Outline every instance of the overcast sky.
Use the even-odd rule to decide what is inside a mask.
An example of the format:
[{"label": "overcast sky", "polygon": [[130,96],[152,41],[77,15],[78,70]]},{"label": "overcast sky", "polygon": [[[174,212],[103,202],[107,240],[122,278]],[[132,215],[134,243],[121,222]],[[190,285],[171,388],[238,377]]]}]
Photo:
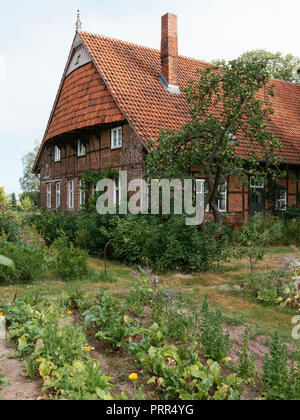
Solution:
[{"label": "overcast sky", "polygon": [[250,1],[236,0],[96,0],[21,0],[6,1],[1,0],[0,17],[0,154],[0,185],[4,186],[7,193],[20,192],[18,180],[22,173],[22,156],[33,148],[35,143],[41,141],[71,45],[74,34],[77,8],[81,10],[81,18],[84,30],[125,40],[160,49],[160,17],[168,11],[179,15],[179,50],[180,54],[208,61],[220,58],[230,59],[235,58],[245,51],[261,48],[300,56],[299,30],[300,0],[254,0]]}]

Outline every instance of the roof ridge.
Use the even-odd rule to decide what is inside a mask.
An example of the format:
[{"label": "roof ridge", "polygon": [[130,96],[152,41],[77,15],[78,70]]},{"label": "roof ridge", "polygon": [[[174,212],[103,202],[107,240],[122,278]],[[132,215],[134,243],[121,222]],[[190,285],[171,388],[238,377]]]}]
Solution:
[{"label": "roof ridge", "polygon": [[[125,41],[121,39],[105,35],[101,35],[96,33],[85,31],[79,31],[79,34],[83,33],[89,35],[97,37],[102,39],[106,39],[114,41],[123,42],[121,43],[125,44],[154,51],[156,52],[160,52],[161,51],[157,48],[147,46],[136,43],[135,42]],[[205,64],[212,65],[215,63],[202,59],[198,59],[196,58],[183,55],[178,55],[179,58],[189,60],[200,63]],[[283,80],[274,78],[270,78],[270,81],[279,82],[285,84],[289,84],[293,86],[298,86],[300,89],[300,84],[293,82]]]}]

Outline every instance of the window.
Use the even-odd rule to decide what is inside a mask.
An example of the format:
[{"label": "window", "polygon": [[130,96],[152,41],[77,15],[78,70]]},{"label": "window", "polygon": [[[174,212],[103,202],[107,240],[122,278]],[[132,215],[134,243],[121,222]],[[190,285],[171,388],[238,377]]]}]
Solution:
[{"label": "window", "polygon": [[82,189],[84,185],[83,181],[81,179],[80,181],[80,206],[86,205],[85,204],[85,191],[83,190]]},{"label": "window", "polygon": [[252,178],[251,178],[250,185],[251,188],[262,189],[264,188],[264,183],[262,182],[258,182],[256,179]]},{"label": "window", "polygon": [[121,203],[121,191],[120,178],[117,180],[115,180],[114,197],[114,204],[116,204],[120,205]]},{"label": "window", "polygon": [[227,210],[227,182],[225,182],[219,186],[219,193],[220,197],[218,200],[218,210],[221,212],[226,212]]},{"label": "window", "polygon": [[51,183],[47,184],[47,208],[50,209],[51,209],[51,184],[49,184]]},{"label": "window", "polygon": [[93,199],[96,193],[96,185],[94,184],[92,184],[92,197]]},{"label": "window", "polygon": [[275,207],[277,211],[286,211],[287,209],[287,191],[283,189],[281,189],[276,192],[276,194]]},{"label": "window", "polygon": [[85,143],[80,140],[78,140],[77,147],[78,148],[77,151],[78,156],[85,156],[86,154],[86,148]]},{"label": "window", "polygon": [[61,159],[61,149],[57,146],[55,146],[54,149],[54,160],[55,162],[59,162]]},{"label": "window", "polygon": [[111,130],[111,147],[112,149],[121,148],[122,146],[122,127],[118,127]]},{"label": "window", "polygon": [[68,199],[69,209],[73,209],[74,207],[74,181],[72,180],[73,181],[69,181],[68,188]]},{"label": "window", "polygon": [[56,208],[60,208],[61,206],[61,183],[59,182],[57,183],[56,184]]}]

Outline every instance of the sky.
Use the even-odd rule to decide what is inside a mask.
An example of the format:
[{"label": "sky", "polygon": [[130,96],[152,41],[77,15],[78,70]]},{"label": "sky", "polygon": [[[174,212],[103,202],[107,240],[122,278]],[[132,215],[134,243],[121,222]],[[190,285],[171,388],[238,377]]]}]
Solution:
[{"label": "sky", "polygon": [[0,165],[0,186],[4,186],[6,193],[20,193],[19,179],[22,175],[22,156],[34,148],[42,139],[69,52],[75,32],[76,12],[80,8],[83,30],[113,37],[160,49],[160,17],[169,11],[178,15],[179,23],[179,54],[208,61],[215,59],[233,59],[246,51],[261,48],[274,52],[290,53],[300,57],[299,26],[300,4],[299,0],[166,0],[19,0],[8,1],[0,0]]}]

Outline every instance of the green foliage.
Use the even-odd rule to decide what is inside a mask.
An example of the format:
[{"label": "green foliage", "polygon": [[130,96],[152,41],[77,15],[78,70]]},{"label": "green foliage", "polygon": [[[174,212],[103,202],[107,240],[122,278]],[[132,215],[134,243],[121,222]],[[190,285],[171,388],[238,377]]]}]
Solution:
[{"label": "green foliage", "polygon": [[239,400],[242,380],[235,375],[230,375],[226,378],[221,375],[221,368],[216,362],[210,363],[207,368],[200,362],[197,349],[197,343],[192,343],[188,348],[172,346],[166,346],[158,348],[154,347],[150,347],[148,354],[141,358],[141,362],[145,369],[152,378],[147,383],[155,385],[162,394],[164,399],[197,400]]},{"label": "green foliage", "polygon": [[[280,175],[278,151],[283,146],[268,129],[268,123],[273,112],[272,102],[273,88],[269,83],[269,75],[266,61],[252,56],[246,63],[240,59],[234,60],[228,63],[212,65],[198,70],[199,77],[191,82],[185,92],[189,109],[190,123],[183,126],[177,131],[171,130],[162,132],[157,140],[153,143],[153,147],[147,158],[148,176],[153,177],[173,179],[189,175],[189,168],[199,168],[199,176],[205,179],[207,183],[208,192],[205,205],[209,203],[216,221],[220,226],[224,220],[218,208],[219,188],[227,177],[237,177],[241,183],[248,185],[249,177],[258,178],[266,184],[276,179]],[[243,145],[244,160],[240,158],[237,149]],[[266,165],[260,165],[263,160]]]},{"label": "green foliage", "polygon": [[78,216],[76,214],[59,211],[56,214],[46,211],[41,212],[41,213],[31,217],[31,221],[35,226],[39,234],[41,234],[47,245],[51,245],[58,237],[59,233],[63,231],[66,236],[67,236],[69,241],[75,241],[76,235],[76,220]]},{"label": "green foliage", "polygon": [[[3,374],[2,373],[1,368],[0,371],[0,389],[3,386],[10,386],[10,383],[7,381],[5,381],[5,378]],[[0,361],[1,363],[2,359],[0,356]],[[2,399],[0,395],[0,400]]]},{"label": "green foliage", "polygon": [[3,208],[7,205],[8,201],[8,196],[5,194],[4,187],[0,186],[0,206]]},{"label": "green foliage", "polygon": [[128,342],[130,336],[137,334],[139,331],[136,327],[136,323],[125,314],[125,306],[119,304],[120,302],[107,293],[100,292],[98,296],[96,304],[93,306],[83,314],[85,327],[95,331],[95,337],[108,344],[114,349],[124,349]]},{"label": "green foliage", "polygon": [[213,264],[226,259],[226,248],[228,236],[225,232],[216,240],[217,225],[210,222],[205,225],[202,230],[198,230],[196,226],[186,226],[184,217],[178,216],[173,216],[165,221],[161,221],[158,217],[152,216],[136,216],[128,215],[127,217],[115,219],[115,227],[111,232],[107,232],[107,237],[112,244],[113,250],[113,255],[118,259],[133,264],[140,264],[149,266],[159,272],[176,271],[184,272],[203,271],[209,269]]},{"label": "green foliage", "polygon": [[285,399],[289,376],[288,363],[288,359],[286,346],[282,344],[278,332],[276,332],[273,337],[272,342],[270,348],[270,356],[266,355],[263,370],[264,373],[262,379],[264,384],[265,390],[269,399]]},{"label": "green foliage", "polygon": [[224,332],[223,329],[222,315],[219,309],[215,312],[211,310],[206,299],[203,304],[201,312],[202,312],[203,319],[200,330],[201,330],[200,340],[203,347],[206,356],[211,358],[216,361],[220,362],[225,359],[230,351],[232,346],[230,341],[230,337],[228,332]]},{"label": "green foliage", "polygon": [[0,281],[3,283],[17,284],[32,283],[43,279],[48,276],[48,269],[45,257],[45,251],[43,247],[35,245],[31,243],[16,242],[16,243],[9,242],[4,239],[0,240],[0,253],[14,262],[15,268],[14,270],[11,266],[6,267],[4,266],[0,266]]},{"label": "green foliage", "polygon": [[240,354],[240,360],[238,368],[238,372],[241,377],[245,379],[252,379],[255,375],[255,370],[256,368],[255,363],[255,359],[254,355],[251,354],[249,350],[249,331],[247,328],[244,335],[242,350]]},{"label": "green foliage", "polygon": [[265,225],[264,220],[260,214],[256,214],[237,232],[235,239],[238,245],[236,249],[236,256],[239,258],[248,257],[251,270],[251,287],[254,288],[254,268],[259,261],[262,261],[269,245],[277,239],[279,239],[282,235],[282,228],[280,224],[275,224],[268,226]]},{"label": "green foliage", "polygon": [[40,188],[40,182],[38,178],[34,173],[33,175],[33,167],[39,150],[39,146],[36,146],[32,151],[23,156],[22,162],[23,164],[23,177],[19,179],[20,184],[23,192],[39,192]]},{"label": "green foliage", "polygon": [[20,238],[21,232],[21,226],[19,220],[13,215],[7,212],[4,216],[0,214],[0,235],[3,234],[6,236],[7,241],[14,242],[15,242]]},{"label": "green foliage", "polygon": [[68,244],[68,239],[66,235],[62,234],[63,235],[54,241],[51,247],[51,252],[53,256],[51,263],[52,267],[52,271],[54,276],[60,278],[65,281],[70,281],[77,280],[81,279],[89,273],[88,260],[88,256],[85,251],[75,247],[72,243]]},{"label": "green foliage", "polygon": [[259,49],[251,51],[245,53],[240,56],[240,61],[247,63],[255,59],[261,60],[266,62],[267,68],[271,78],[278,79],[286,81],[299,83],[299,77],[294,77],[293,70],[300,65],[300,58],[296,57],[291,54],[284,55],[280,52],[273,53],[262,49]]}]

